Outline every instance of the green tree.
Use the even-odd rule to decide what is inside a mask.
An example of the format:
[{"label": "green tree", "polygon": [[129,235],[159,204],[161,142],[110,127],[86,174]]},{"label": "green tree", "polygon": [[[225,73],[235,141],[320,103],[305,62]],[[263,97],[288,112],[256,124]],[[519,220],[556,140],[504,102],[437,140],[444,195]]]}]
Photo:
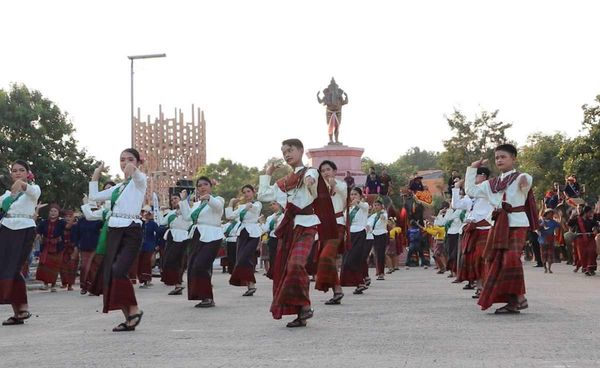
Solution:
[{"label": "green tree", "polygon": [[[88,192],[88,181],[95,168],[99,163],[84,150],[79,149],[73,134],[75,130],[67,115],[53,102],[45,97],[38,91],[30,91],[25,85],[13,84],[8,91],[0,89],[0,165],[5,171],[13,160],[22,159],[29,162],[36,178],[36,183],[42,188],[41,202],[56,202],[66,208],[77,208],[81,203],[82,195]],[[10,185],[10,179],[5,175],[0,186],[5,188]]]},{"label": "green tree", "polygon": [[217,181],[217,183],[214,188],[213,193],[223,197],[227,203],[230,199],[241,195],[241,189],[244,185],[249,184],[255,186],[258,184],[259,170],[255,167],[248,167],[239,163],[233,162],[232,160],[221,158],[218,163],[214,163],[204,166],[199,169],[198,176],[206,176]]},{"label": "green tree", "polygon": [[405,168],[411,167],[413,172],[418,171],[438,168],[440,153],[433,151],[422,150],[418,147],[412,147],[403,155],[399,157],[395,163],[400,167]]},{"label": "green tree", "polygon": [[518,159],[520,171],[530,173],[534,179],[534,191],[537,198],[542,198],[545,192],[556,182],[562,183],[564,179],[564,158],[563,154],[567,151],[571,141],[559,132],[552,135],[548,135],[538,132],[529,136],[526,145],[521,148]]},{"label": "green tree", "polygon": [[600,193],[600,175],[598,175],[598,169],[600,166],[600,95],[597,95],[592,105],[584,104],[582,107],[583,112],[582,135],[574,139],[571,144],[565,147],[561,153],[565,158],[564,169],[566,174],[576,174],[579,182],[585,184],[586,188],[586,194],[589,200]]},{"label": "green tree", "polygon": [[470,120],[461,112],[455,108],[454,113],[446,119],[452,131],[453,135],[450,139],[444,141],[445,151],[441,154],[439,163],[442,169],[448,173],[454,170],[462,172],[474,161],[483,157],[493,161],[495,147],[500,144],[509,143],[506,134],[506,130],[510,128],[513,124],[498,120],[499,109],[492,112],[484,111],[476,115],[474,119]]}]

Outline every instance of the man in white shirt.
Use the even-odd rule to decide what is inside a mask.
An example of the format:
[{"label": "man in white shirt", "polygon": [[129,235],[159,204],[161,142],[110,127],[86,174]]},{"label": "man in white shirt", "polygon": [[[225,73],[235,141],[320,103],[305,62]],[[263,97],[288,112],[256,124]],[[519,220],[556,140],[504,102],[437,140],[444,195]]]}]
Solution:
[{"label": "man in white shirt", "polygon": [[529,174],[516,172],[514,168],[517,154],[517,150],[513,145],[503,144],[495,149],[495,161],[497,168],[502,172],[501,176],[476,184],[477,169],[487,162],[483,159],[475,162],[467,169],[465,181],[466,192],[470,197],[487,199],[495,209],[492,218],[494,222],[490,232],[484,257],[488,263],[488,271],[478,303],[484,311],[494,303],[508,303],[496,310],[495,314],[515,314],[528,307],[528,303],[525,297],[525,286],[521,256],[526,239],[528,229],[535,231],[537,227],[535,201],[531,190],[533,179]]},{"label": "man in white shirt", "polygon": [[[477,293],[474,298],[478,297],[482,286],[482,282],[484,274],[483,252],[487,241],[488,232],[491,227],[491,217],[493,209],[492,205],[484,198],[477,198],[473,199],[468,196],[460,197],[460,190],[464,184],[464,181],[457,181],[452,190],[452,207],[458,209],[468,211],[465,220],[465,225],[462,230],[461,253],[461,258],[458,276],[458,282],[468,281],[468,284],[462,289],[469,290],[474,288],[474,283],[477,283]],[[484,181],[488,180],[490,175],[490,170],[484,166],[477,169],[476,184],[480,184]]]},{"label": "man in white shirt", "polygon": [[307,260],[318,230],[316,225],[321,225],[319,232],[319,240],[324,241],[337,237],[333,207],[326,185],[316,169],[304,167],[302,161],[304,149],[301,141],[297,139],[289,139],[282,142],[281,150],[286,163],[291,166],[293,171],[274,185],[270,184],[272,174],[277,167],[273,164],[269,165],[265,174],[259,177],[258,201],[273,201],[285,196],[287,204],[282,222],[275,233],[280,240],[279,249],[273,272],[274,295],[270,311],[275,319],[281,319],[283,315],[297,315],[296,319],[288,324],[287,327],[305,327],[307,320],[313,317],[309,292],[309,278],[306,268]]}]

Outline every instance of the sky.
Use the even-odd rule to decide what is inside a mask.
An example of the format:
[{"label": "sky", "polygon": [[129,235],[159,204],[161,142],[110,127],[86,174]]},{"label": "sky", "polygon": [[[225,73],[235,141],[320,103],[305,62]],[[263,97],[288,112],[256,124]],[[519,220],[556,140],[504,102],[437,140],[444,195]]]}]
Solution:
[{"label": "sky", "polygon": [[316,95],[333,77],[349,97],[349,104],[344,107],[340,139],[346,145],[365,148],[365,155],[377,161],[391,162],[411,147],[439,151],[451,133],[444,118],[458,108],[470,117],[482,110],[500,110],[499,119],[515,124],[507,135],[523,145],[530,133],[564,131],[570,136],[578,135],[582,118],[581,105],[592,101],[600,91],[600,53],[597,20],[600,9],[599,1],[350,1],[95,1],[19,1],[1,3],[2,52],[0,58],[0,88],[6,89],[14,82],[39,90],[69,114],[82,149],[117,168],[119,152],[130,143],[130,66],[127,55],[166,53],[166,58],[135,61],[135,106],[141,109],[142,116],[157,116],[159,103],[169,118],[177,107],[191,120],[191,104],[204,110],[207,123],[207,160],[214,163],[222,157],[260,168],[271,157],[280,155],[280,140],[291,137],[301,138],[308,149],[327,144],[324,106],[318,104]]}]

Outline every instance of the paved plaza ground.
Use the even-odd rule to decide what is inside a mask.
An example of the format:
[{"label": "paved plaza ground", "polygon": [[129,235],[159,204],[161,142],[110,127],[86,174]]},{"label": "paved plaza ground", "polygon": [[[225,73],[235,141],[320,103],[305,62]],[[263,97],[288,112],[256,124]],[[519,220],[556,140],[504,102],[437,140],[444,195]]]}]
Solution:
[{"label": "paved plaza ground", "polygon": [[[600,277],[590,278],[571,272],[571,266],[555,265],[555,274],[546,274],[526,263],[526,276],[530,308],[520,315],[498,316],[491,311],[481,312],[468,292],[431,269],[400,270],[383,281],[376,281],[364,295],[354,296],[348,287],[343,304],[338,306],[322,305],[328,296],[313,290],[315,316],[307,328],[287,329],[285,324],[290,318],[275,322],[269,314],[270,281],[258,275],[258,291],[254,297],[241,297],[243,290],[227,285],[227,275],[215,273],[214,282],[217,307],[212,309],[198,309],[184,296],[167,296],[168,289],[156,279],[154,288],[136,291],[141,306],[145,313],[142,325],[133,333],[113,333],[110,329],[123,320],[120,313],[101,314],[101,298],[61,290],[56,293],[30,291],[31,312],[35,315],[23,326],[0,327],[0,367],[333,367],[596,367],[600,366]],[[3,305],[0,309],[2,317],[9,315],[9,308]]]}]

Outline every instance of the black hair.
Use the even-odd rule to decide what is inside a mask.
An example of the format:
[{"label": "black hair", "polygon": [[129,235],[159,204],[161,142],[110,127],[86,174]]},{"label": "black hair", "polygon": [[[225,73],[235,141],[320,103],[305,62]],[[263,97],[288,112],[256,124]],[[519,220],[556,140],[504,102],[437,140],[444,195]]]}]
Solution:
[{"label": "black hair", "polygon": [[324,160],[319,166],[319,171],[321,171],[321,170],[324,165],[328,165],[335,171],[337,171],[337,166],[333,161],[329,160]]},{"label": "black hair", "polygon": [[136,149],[132,148],[128,148],[122,151],[123,152],[127,152],[131,154],[135,157],[137,162],[139,163],[141,162],[141,158],[140,154]]},{"label": "black hair", "polygon": [[249,189],[254,192],[255,192],[255,188],[251,185],[249,184],[247,184],[243,186],[241,190],[243,191],[245,189]]},{"label": "black hair", "polygon": [[514,145],[510,144],[502,144],[498,146],[497,146],[494,151],[496,152],[498,151],[502,151],[507,152],[511,154],[515,157],[517,156],[517,149]]},{"label": "black hair", "polygon": [[358,187],[355,187],[350,190],[352,191],[356,191],[362,198],[363,194],[362,190]]},{"label": "black hair", "polygon": [[443,201],[441,204],[441,209],[448,208],[450,208],[450,203],[446,201]]},{"label": "black hair", "polygon": [[381,199],[377,199],[372,203],[377,203],[383,206],[383,201]]},{"label": "black hair", "polygon": [[294,138],[290,139],[287,139],[282,142],[282,145],[286,145],[295,147],[299,149],[304,149],[303,143],[298,139]]},{"label": "black hair", "polygon": [[15,165],[16,164],[22,166],[29,172],[31,171],[30,168],[29,164],[26,161],[19,159],[16,160],[12,162],[11,167]]},{"label": "black hair", "polygon": [[487,178],[486,179],[490,177],[491,173],[490,169],[486,167],[479,167],[477,170],[477,175],[483,175]]},{"label": "black hair", "polygon": [[103,186],[104,189],[106,186],[107,185],[111,185],[111,187],[117,186],[115,185],[117,184],[113,181],[107,181]]},{"label": "black hair", "polygon": [[200,181],[204,181],[209,183],[209,184],[212,188],[212,183],[211,179],[206,176],[200,176],[196,181],[196,187],[197,187]]}]

